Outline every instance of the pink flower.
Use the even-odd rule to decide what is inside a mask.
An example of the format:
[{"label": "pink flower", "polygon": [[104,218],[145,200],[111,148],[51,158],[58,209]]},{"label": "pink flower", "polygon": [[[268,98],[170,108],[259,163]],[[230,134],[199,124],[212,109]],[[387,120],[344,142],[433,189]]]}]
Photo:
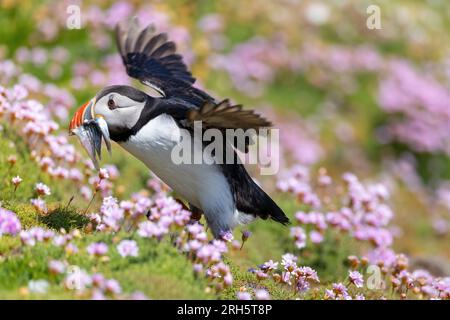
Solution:
[{"label": "pink flower", "polygon": [[35,190],[38,194],[38,195],[42,196],[46,196],[51,194],[50,189],[48,186],[42,183],[37,183],[35,186]]},{"label": "pink flower", "polygon": [[23,179],[19,177],[21,176],[16,176],[12,178],[11,181],[15,187],[16,190],[17,188],[23,180],[21,180]]},{"label": "pink flower", "polygon": [[105,179],[109,179],[109,173],[107,169],[103,168],[102,167],[99,171],[98,177],[102,180]]},{"label": "pink flower", "polygon": [[37,198],[39,199],[31,199],[30,201],[31,203],[38,213],[41,213],[46,214],[48,211],[47,205],[43,199]]},{"label": "pink flower", "polygon": [[105,282],[105,291],[111,294],[116,295],[120,294],[122,291],[121,287],[117,280],[111,279],[110,279]]},{"label": "pink flower", "polygon": [[117,246],[117,250],[122,257],[132,256],[133,257],[137,257],[138,255],[139,249],[135,240],[122,240]]},{"label": "pink flower", "polygon": [[358,271],[349,271],[349,278],[350,282],[356,286],[358,288],[364,287],[363,286],[364,282],[363,277]]},{"label": "pink flower", "polygon": [[279,263],[277,262],[272,261],[274,260],[270,260],[266,262],[260,267],[264,270],[271,271],[278,269],[277,268]]},{"label": "pink flower", "polygon": [[231,242],[234,238],[234,237],[231,231],[222,231],[220,235],[223,240],[227,242]]},{"label": "pink flower", "polygon": [[48,264],[49,269],[50,273],[55,274],[61,274],[65,272],[66,268],[66,264],[63,262],[56,260],[51,260]]},{"label": "pink flower", "polygon": [[252,300],[251,294],[247,292],[243,292],[239,291],[238,293],[237,291],[237,299],[240,300]]},{"label": "pink flower", "polygon": [[93,243],[88,246],[86,250],[92,256],[97,256],[97,257],[105,255],[108,251],[108,247],[105,243],[101,242],[97,242],[99,243]]},{"label": "pink flower", "polygon": [[344,284],[340,283],[333,283],[332,285],[333,291],[337,297],[339,297],[346,298],[348,295],[347,289]]},{"label": "pink flower", "polygon": [[72,243],[68,243],[65,248],[65,252],[69,255],[76,253],[79,251],[77,246],[76,245]]},{"label": "pink flower", "polygon": [[292,227],[291,230],[291,236],[294,237],[296,247],[300,249],[305,247],[306,245],[306,235],[302,227]]},{"label": "pink flower", "polygon": [[149,299],[144,293],[137,291],[132,293],[130,298],[132,299],[130,300],[149,300]]},{"label": "pink flower", "polygon": [[0,238],[3,234],[14,235],[15,235],[19,233],[21,229],[21,225],[19,220],[15,214],[13,212],[0,207]]},{"label": "pink flower", "polygon": [[255,296],[256,300],[270,300],[270,295],[266,290],[262,289],[259,289],[255,291]]},{"label": "pink flower", "polygon": [[317,244],[322,243],[324,239],[323,235],[319,232],[315,230],[312,230],[309,235],[312,243]]}]

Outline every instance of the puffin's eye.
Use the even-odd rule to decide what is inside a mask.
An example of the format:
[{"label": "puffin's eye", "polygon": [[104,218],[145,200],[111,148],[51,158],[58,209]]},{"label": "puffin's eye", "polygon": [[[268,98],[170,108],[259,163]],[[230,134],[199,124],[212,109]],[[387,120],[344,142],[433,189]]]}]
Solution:
[{"label": "puffin's eye", "polygon": [[114,101],[111,97],[108,101],[107,106],[108,104],[109,109],[115,109],[116,106]]}]

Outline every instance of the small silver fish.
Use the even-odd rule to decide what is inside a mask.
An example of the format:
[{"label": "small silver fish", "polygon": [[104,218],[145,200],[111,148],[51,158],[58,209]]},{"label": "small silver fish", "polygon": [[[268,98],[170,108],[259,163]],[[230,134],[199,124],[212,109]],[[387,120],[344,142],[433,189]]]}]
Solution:
[{"label": "small silver fish", "polygon": [[75,134],[79,139],[82,145],[87,152],[93,163],[96,169],[99,170],[99,160],[101,160],[101,154],[102,140],[104,141],[108,151],[111,155],[111,145],[108,127],[106,121],[102,118],[95,118],[97,119],[85,120],[82,125],[75,128],[71,130],[71,133]]}]

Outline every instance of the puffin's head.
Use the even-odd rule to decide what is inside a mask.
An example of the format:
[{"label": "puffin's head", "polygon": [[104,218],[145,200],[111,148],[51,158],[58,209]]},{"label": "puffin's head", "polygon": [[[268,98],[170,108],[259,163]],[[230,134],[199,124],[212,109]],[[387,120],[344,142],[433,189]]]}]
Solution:
[{"label": "puffin's head", "polygon": [[131,129],[136,125],[147,102],[150,97],[143,92],[132,87],[123,85],[116,85],[103,88],[95,97],[78,109],[70,123],[69,130],[70,134],[75,129],[87,122],[101,118],[106,122],[109,132],[112,137]]}]

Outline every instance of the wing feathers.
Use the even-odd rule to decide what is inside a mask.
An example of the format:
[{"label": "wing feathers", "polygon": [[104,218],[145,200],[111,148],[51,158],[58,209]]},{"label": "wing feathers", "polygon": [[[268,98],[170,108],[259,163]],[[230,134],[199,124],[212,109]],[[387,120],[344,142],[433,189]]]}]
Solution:
[{"label": "wing feathers", "polygon": [[116,42],[126,68],[128,75],[137,79],[144,83],[161,89],[166,97],[174,96],[178,93],[183,91],[192,92],[194,100],[209,98],[206,94],[202,94],[191,87],[195,80],[184,63],[181,55],[176,53],[176,46],[174,42],[168,40],[168,36],[164,33],[156,34],[154,27],[150,25],[145,28],[141,28],[137,19],[133,18],[127,29],[121,24],[116,25]]},{"label": "wing feathers", "polygon": [[151,25],[149,25],[140,33],[134,47],[134,52],[142,52],[147,44],[153,36],[155,31],[154,27]]},{"label": "wing feathers", "polygon": [[263,127],[270,127],[271,123],[267,120],[259,115],[254,113],[252,110],[242,110],[242,105],[231,105],[228,99],[216,104],[213,102],[208,102],[198,109],[190,109],[187,116],[189,122],[192,123],[195,121],[202,121],[202,127],[230,129],[253,129],[257,130]]}]

